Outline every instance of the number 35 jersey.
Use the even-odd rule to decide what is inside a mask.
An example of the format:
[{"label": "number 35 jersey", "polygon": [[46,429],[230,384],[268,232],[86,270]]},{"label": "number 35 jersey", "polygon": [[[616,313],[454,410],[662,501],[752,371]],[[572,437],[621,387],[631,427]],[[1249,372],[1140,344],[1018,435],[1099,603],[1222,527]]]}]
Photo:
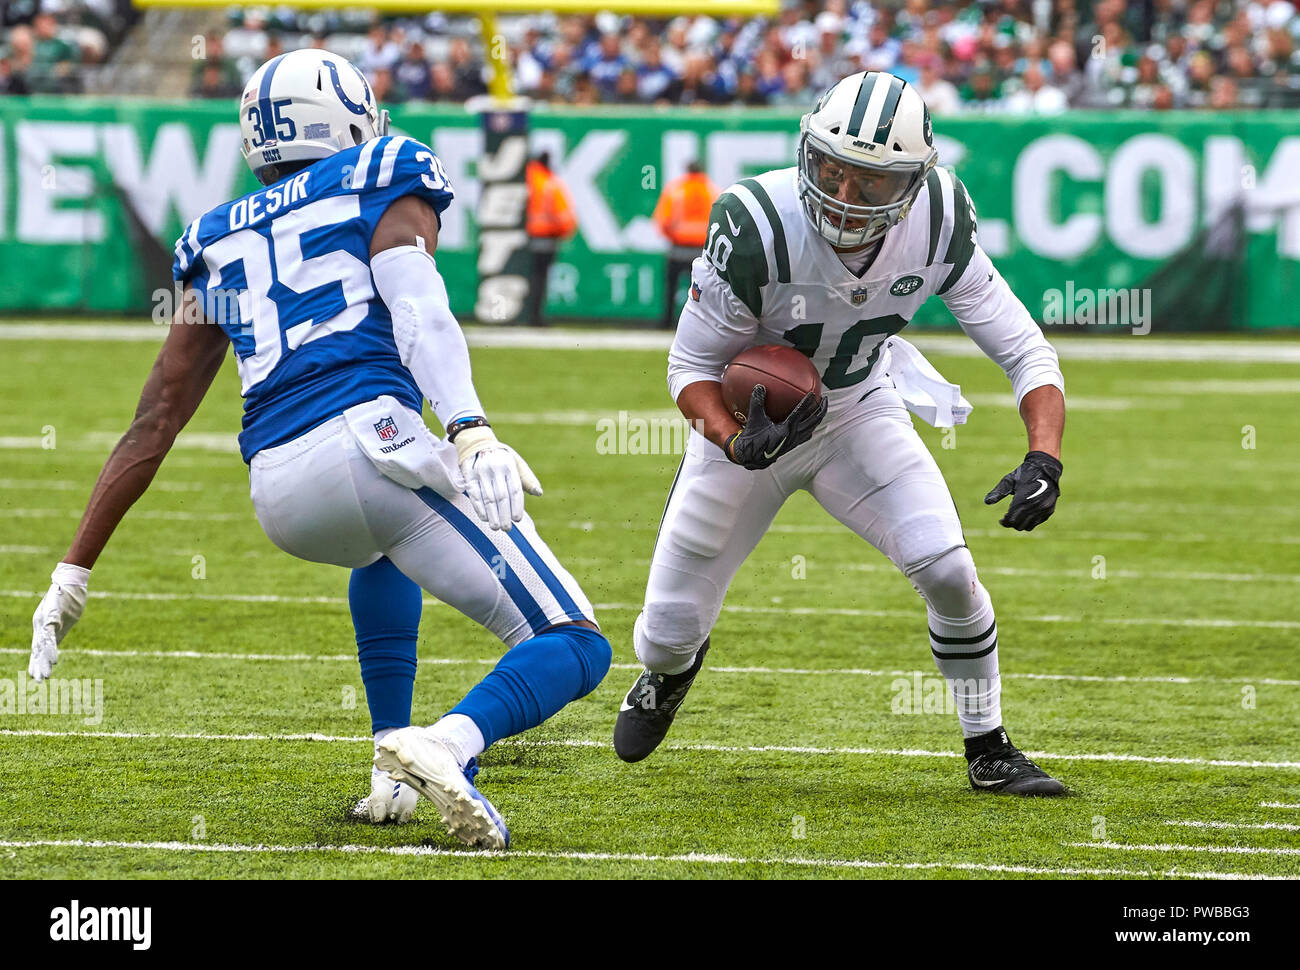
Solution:
[{"label": "number 35 jersey", "polygon": [[975,210],[960,179],[945,169],[933,169],[907,215],[886,233],[874,259],[860,276],[846,266],[805,215],[796,187],[797,169],[787,168],[740,181],[722,193],[713,206],[704,253],[694,261],[691,284],[669,359],[669,386],[674,398],[691,382],[719,379],[725,363],[748,346],[785,343],[810,357],[830,398],[830,414],[842,413],[873,387],[890,384],[888,360],[881,360],[885,339],[903,329],[927,298],[939,294],[974,341],[1007,372],[1019,397],[1045,382],[1063,386],[1055,352],[977,243]]},{"label": "number 35 jersey", "polygon": [[421,197],[441,215],[454,196],[440,161],[428,147],[407,137],[386,136],[334,154],[268,187],[211,210],[190,225],[176,243],[173,277],[194,289],[207,322],[221,326],[232,342],[241,380],[244,411],[240,448],[245,462],[260,450],[288,442],[354,405],[389,393],[418,412],[424,402],[414,379],[402,363],[394,341],[390,313],[375,290],[369,266],[370,236],[389,205],[404,195]]}]

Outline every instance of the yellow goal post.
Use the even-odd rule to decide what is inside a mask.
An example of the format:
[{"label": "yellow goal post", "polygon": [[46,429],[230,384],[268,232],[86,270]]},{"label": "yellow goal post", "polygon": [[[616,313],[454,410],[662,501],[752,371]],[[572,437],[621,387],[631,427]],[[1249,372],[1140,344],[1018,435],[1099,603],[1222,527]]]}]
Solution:
[{"label": "yellow goal post", "polygon": [[[605,12],[646,17],[674,17],[680,15],[706,15],[716,17],[748,17],[773,16],[779,12],[781,0],[602,0],[501,0],[486,3],[482,0],[378,0],[372,3],[359,4],[342,0],[295,0],[282,6],[299,9],[372,10],[387,14],[419,14],[437,12],[475,16],[479,19],[486,56],[493,69],[489,90],[494,98],[505,100],[512,94],[509,63],[503,45],[497,42],[496,14],[535,14],[578,15]],[[240,0],[132,0],[137,8],[186,8],[275,7],[281,4]]]}]

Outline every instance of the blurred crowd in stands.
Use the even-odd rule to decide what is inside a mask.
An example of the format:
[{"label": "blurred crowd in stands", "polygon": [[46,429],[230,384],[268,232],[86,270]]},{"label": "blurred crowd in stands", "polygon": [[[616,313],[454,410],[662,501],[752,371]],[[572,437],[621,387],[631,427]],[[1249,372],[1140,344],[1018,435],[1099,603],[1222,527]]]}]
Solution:
[{"label": "blurred crowd in stands", "polygon": [[0,0],[0,94],[56,94],[77,93],[82,90],[86,70],[102,63],[138,17],[129,0]]},{"label": "blurred crowd in stands", "polygon": [[[863,69],[895,72],[917,85],[933,113],[998,112],[1050,114],[1071,108],[1198,109],[1300,107],[1300,15],[1292,0],[960,0],[951,3],[928,0],[783,0],[777,17],[721,20],[701,15],[663,19],[623,16],[500,16],[497,22],[513,71],[516,92],[540,101],[570,104],[806,106],[836,79]],[[420,17],[384,18],[361,8],[330,11],[231,7],[226,30],[207,35],[204,58],[195,64],[191,96],[232,98],[259,63],[281,51],[308,46],[326,47],[360,64],[383,102],[460,101],[485,92],[489,72],[476,18],[435,13]],[[127,0],[27,0],[25,7],[42,9],[24,20],[21,3],[6,3],[6,38],[0,49],[0,89],[57,90],[68,72],[62,65],[101,56],[105,45],[87,40],[87,30],[114,39],[101,19]]]}]

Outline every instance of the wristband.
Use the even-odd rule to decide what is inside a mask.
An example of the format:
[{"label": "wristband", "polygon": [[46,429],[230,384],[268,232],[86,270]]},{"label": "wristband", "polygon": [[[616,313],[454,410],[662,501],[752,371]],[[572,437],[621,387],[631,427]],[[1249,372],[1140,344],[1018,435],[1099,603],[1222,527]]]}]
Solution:
[{"label": "wristband", "polygon": [[486,418],[481,416],[463,418],[453,422],[446,428],[447,434],[447,440],[454,443],[455,439],[460,432],[472,428],[483,427],[487,428],[491,427]]}]

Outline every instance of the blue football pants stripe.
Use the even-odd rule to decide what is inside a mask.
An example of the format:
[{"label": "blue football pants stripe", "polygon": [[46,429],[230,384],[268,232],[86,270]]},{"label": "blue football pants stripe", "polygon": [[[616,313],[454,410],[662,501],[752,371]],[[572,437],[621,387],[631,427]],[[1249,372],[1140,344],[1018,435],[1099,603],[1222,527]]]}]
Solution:
[{"label": "blue football pants stripe", "polygon": [[569,616],[580,616],[584,615],[563,584],[523,535],[522,530],[517,527],[511,529],[508,534],[557,601],[561,609]]},{"label": "blue football pants stripe", "polygon": [[472,547],[495,574],[516,606],[524,616],[534,634],[539,633],[549,625],[544,612],[506,560],[504,556],[483,533],[481,529],[449,501],[428,487],[416,490],[415,494],[430,508],[447,521]]}]

